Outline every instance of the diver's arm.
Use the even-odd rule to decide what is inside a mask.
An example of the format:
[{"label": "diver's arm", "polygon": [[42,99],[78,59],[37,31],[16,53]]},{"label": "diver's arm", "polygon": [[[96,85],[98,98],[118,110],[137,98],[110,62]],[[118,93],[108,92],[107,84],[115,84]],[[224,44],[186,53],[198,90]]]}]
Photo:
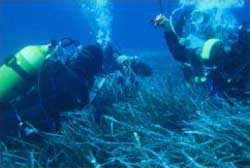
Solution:
[{"label": "diver's arm", "polygon": [[180,44],[179,39],[179,38],[176,33],[173,27],[170,22],[164,15],[160,14],[152,21],[155,26],[163,29],[165,35],[165,39],[168,45],[169,49],[173,56],[177,61],[183,62],[187,62],[190,51],[186,49],[183,45]]},{"label": "diver's arm", "polygon": [[181,45],[178,38],[174,32],[172,31],[166,31],[164,32],[165,38],[165,39],[169,48],[169,50],[172,54],[175,60],[182,62],[187,62],[188,60],[188,56],[189,56],[191,51],[187,50],[184,46]]}]

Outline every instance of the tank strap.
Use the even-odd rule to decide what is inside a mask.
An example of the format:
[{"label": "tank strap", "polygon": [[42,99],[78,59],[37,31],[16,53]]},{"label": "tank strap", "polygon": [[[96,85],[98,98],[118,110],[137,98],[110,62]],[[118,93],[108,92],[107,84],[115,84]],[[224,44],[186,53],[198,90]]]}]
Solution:
[{"label": "tank strap", "polygon": [[17,73],[25,80],[28,81],[32,80],[32,76],[30,75],[25,71],[17,64],[17,60],[15,56],[13,56],[11,60],[10,58],[10,60],[6,65],[11,68]]}]

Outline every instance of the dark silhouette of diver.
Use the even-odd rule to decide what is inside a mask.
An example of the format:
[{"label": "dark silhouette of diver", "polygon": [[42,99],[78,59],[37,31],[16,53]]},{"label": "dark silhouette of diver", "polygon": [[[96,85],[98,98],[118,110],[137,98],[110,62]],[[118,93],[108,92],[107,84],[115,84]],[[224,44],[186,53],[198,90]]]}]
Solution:
[{"label": "dark silhouette of diver", "polygon": [[[58,43],[54,42],[48,45],[36,46],[30,46],[26,47],[20,51],[0,67],[0,89],[1,93],[0,98],[0,134],[2,137],[8,135],[16,135],[20,132],[25,135],[32,134],[38,130],[45,131],[54,131],[58,130],[60,121],[60,114],[63,112],[79,110],[90,102],[90,92],[95,82],[95,77],[102,72],[106,74],[118,69],[122,73],[126,73],[124,68],[128,63],[135,75],[146,76],[150,76],[152,72],[151,68],[147,65],[135,58],[123,55],[113,50],[111,46],[104,50],[100,45],[89,45],[84,47],[77,44],[72,40],[65,40]],[[60,53],[60,49],[65,49],[67,45],[74,45],[76,50],[68,57],[64,58],[64,54]],[[133,75],[129,79],[134,80]],[[100,117],[101,113],[96,116]]]},{"label": "dark silhouette of diver", "polygon": [[205,86],[212,95],[218,95],[225,98],[228,97],[235,98],[242,100],[246,103],[249,103],[250,97],[250,31],[244,26],[237,27],[238,39],[233,43],[229,49],[224,46],[228,39],[222,40],[214,37],[213,32],[209,30],[209,25],[206,33],[204,30],[203,34],[206,38],[202,45],[198,48],[188,48],[185,44],[195,39],[193,38],[189,39],[185,37],[180,37],[183,31],[185,24],[190,24],[190,17],[194,17],[198,23],[198,29],[203,25],[208,25],[209,13],[203,13],[202,11],[196,10],[192,7],[183,8],[176,9],[181,11],[174,25],[172,18],[168,19],[162,14],[159,15],[151,22],[157,27],[163,28],[167,45],[175,60],[181,63],[181,66],[183,71],[184,77],[188,84],[192,84],[196,85]]}]

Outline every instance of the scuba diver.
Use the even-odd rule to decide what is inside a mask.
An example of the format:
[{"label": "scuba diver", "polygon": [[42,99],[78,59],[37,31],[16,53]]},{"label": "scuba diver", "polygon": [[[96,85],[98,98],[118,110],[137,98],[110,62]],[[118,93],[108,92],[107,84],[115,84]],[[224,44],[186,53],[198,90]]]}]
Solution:
[{"label": "scuba diver", "polygon": [[[50,45],[27,46],[18,52],[3,65],[0,68],[0,139],[6,136],[15,136],[19,134],[26,136],[32,135],[38,131],[42,131],[46,132],[57,131],[60,127],[60,114],[63,112],[79,110],[91,103],[90,96],[90,92],[94,85],[96,76],[109,73],[114,69],[118,70],[125,75],[125,62],[129,64],[132,69],[133,74],[143,76],[150,76],[152,72],[151,68],[137,59],[128,56],[124,57],[121,53],[114,51],[111,46],[104,50],[100,45],[89,45],[84,47],[76,43],[76,41],[68,39],[64,39],[58,43],[52,41]],[[63,52],[67,47],[73,45],[75,49],[73,53],[68,55]],[[121,62],[118,61],[122,56],[124,60]]]},{"label": "scuba diver", "polygon": [[[155,26],[163,29],[168,47],[174,58],[176,60],[181,63],[181,66],[183,71],[184,77],[188,84],[200,85],[206,87],[210,94],[222,97],[231,97],[248,102],[250,99],[250,79],[249,75],[250,71],[250,64],[249,60],[250,56],[250,32],[244,25],[229,31],[228,35],[235,35],[229,39],[225,37],[223,40],[214,35],[219,32],[224,33],[228,31],[226,28],[221,27],[219,23],[215,26],[211,28],[211,24],[210,21],[212,12],[205,12],[195,9],[191,6],[183,6],[174,11],[168,20],[163,14],[158,15],[152,22]],[[178,12],[179,16],[177,20],[173,21],[173,18]],[[187,26],[190,30],[189,31],[185,30]]]}]

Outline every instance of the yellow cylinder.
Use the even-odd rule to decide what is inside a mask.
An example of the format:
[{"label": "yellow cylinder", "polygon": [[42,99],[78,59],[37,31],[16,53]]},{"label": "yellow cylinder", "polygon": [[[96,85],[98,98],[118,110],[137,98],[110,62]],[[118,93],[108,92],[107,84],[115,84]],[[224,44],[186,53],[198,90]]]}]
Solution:
[{"label": "yellow cylinder", "polygon": [[211,57],[211,53],[212,55],[213,49],[214,49],[216,45],[221,44],[222,41],[219,39],[210,39],[206,41],[202,49],[201,55],[200,55],[202,60],[205,61],[209,60]]},{"label": "yellow cylinder", "polygon": [[[18,69],[24,73],[31,78],[35,76],[42,66],[46,60],[49,54],[48,51],[48,45],[43,45],[39,46],[28,46],[19,51],[14,57],[16,58],[12,59],[8,62],[0,67],[0,102],[4,103],[9,101],[17,97],[20,93],[24,92],[27,87],[29,81],[27,81],[23,75],[19,72],[16,70]],[[13,68],[13,64],[15,65]]]},{"label": "yellow cylinder", "polygon": [[48,54],[48,45],[43,45],[41,46],[28,46],[24,48],[15,55],[17,62],[17,63],[24,71],[30,75],[34,75],[37,73],[44,63],[46,59],[46,55]]},{"label": "yellow cylinder", "polygon": [[5,102],[9,100],[14,97],[18,96],[19,93],[23,86],[24,86],[25,82],[21,76],[11,68],[5,65],[4,65],[0,67],[0,102]]}]

